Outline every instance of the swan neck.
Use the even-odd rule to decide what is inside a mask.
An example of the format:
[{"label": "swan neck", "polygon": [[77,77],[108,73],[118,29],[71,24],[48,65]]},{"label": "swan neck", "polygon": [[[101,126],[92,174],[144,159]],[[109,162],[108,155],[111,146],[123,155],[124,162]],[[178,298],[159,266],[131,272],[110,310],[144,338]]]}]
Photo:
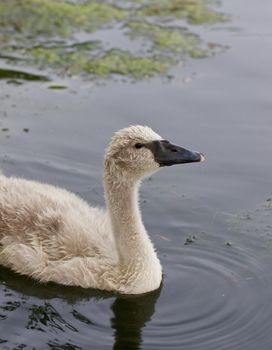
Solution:
[{"label": "swan neck", "polygon": [[143,224],[138,202],[138,196],[140,181],[132,181],[124,177],[116,179],[114,176],[110,176],[106,173],[104,179],[105,195],[106,197],[107,207],[115,240],[117,252],[120,260],[128,264],[140,257],[145,260],[152,258],[154,254],[154,249]]},{"label": "swan neck", "polygon": [[134,294],[147,292],[159,288],[162,277],[162,271],[160,263],[151,241],[144,227],[142,220],[138,202],[139,181],[134,181],[126,176],[122,176],[116,171],[111,171],[112,169],[105,167],[104,178],[105,195],[109,217],[111,222],[111,226],[115,242],[116,251],[119,261],[118,268],[124,278],[124,282],[123,291]]},{"label": "swan neck", "polygon": [[117,237],[122,236],[123,240],[124,236],[130,236],[137,235],[146,233],[144,226],[142,222],[141,215],[138,203],[138,196],[139,182],[130,182],[128,183],[124,183],[120,186],[114,186],[112,183],[110,186],[106,186],[106,193],[107,205],[113,227],[115,236]]}]

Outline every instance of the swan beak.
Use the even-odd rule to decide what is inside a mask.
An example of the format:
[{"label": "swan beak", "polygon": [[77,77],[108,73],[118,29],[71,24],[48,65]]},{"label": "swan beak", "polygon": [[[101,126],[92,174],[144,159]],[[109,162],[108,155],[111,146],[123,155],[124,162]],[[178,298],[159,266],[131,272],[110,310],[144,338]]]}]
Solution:
[{"label": "swan beak", "polygon": [[146,145],[152,152],[154,156],[155,161],[161,166],[169,166],[177,164],[180,164],[205,161],[204,154],[197,152],[188,150],[179,146],[173,145],[169,141],[165,140],[160,140],[154,141]]}]

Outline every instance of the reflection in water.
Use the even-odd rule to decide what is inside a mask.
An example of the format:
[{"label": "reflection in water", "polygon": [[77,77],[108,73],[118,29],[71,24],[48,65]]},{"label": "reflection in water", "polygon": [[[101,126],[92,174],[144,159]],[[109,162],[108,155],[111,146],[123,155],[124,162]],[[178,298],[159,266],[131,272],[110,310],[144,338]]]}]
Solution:
[{"label": "reflection in water", "polygon": [[81,347],[79,347],[69,342],[70,343],[60,343],[56,341],[51,341],[47,344],[49,349],[56,350],[74,350],[81,349]]},{"label": "reflection in water", "polygon": [[42,331],[43,330],[42,326],[45,326],[47,328],[55,328],[63,332],[65,327],[73,331],[77,332],[78,330],[63,319],[63,318],[57,311],[50,303],[47,302],[43,305],[32,305],[29,310],[29,319],[26,328],[29,329],[34,329]]},{"label": "reflection in water", "polygon": [[[146,324],[151,318],[155,310],[155,304],[160,294],[161,288],[157,291],[140,296],[127,296],[119,295],[114,298],[112,293],[83,289],[75,287],[66,287],[51,283],[46,285],[38,284],[32,280],[16,274],[6,268],[0,267],[0,282],[5,287],[3,291],[5,295],[4,301],[0,307],[0,320],[7,320],[8,324],[17,315],[16,311],[21,314],[26,311],[25,320],[25,329],[21,329],[24,336],[30,332],[42,333],[46,335],[46,343],[50,349],[82,349],[82,347],[74,344],[70,339],[74,334],[81,335],[84,327],[88,335],[88,343],[93,344],[92,331],[101,326],[100,333],[104,331],[108,334],[112,333],[113,337],[112,341],[114,350],[119,349],[135,350],[141,348],[142,339],[141,333]],[[111,308],[113,315],[110,321],[112,323],[104,330],[100,323],[101,314],[96,314],[86,315],[75,308],[80,308],[80,304],[84,303],[84,307],[100,300],[107,300],[112,298],[113,302]],[[68,315],[62,315],[57,309],[54,305],[55,298],[64,300],[72,306],[72,311]],[[69,341],[63,342],[62,337],[69,332]],[[9,344],[12,339],[0,339],[0,342]],[[108,305],[108,309],[105,311],[108,318],[110,305]],[[54,339],[50,339],[50,334],[55,334]],[[26,346],[26,344],[17,344],[19,347]],[[107,328],[111,326],[113,333]],[[14,291],[20,293],[15,296]],[[35,335],[35,341],[39,338]],[[33,341],[29,340],[29,344]]]},{"label": "reflection in water", "polygon": [[118,297],[112,305],[112,311],[114,312],[114,316],[111,320],[112,327],[115,331],[115,343],[113,349],[116,350],[126,349],[137,350],[141,348],[142,339],[141,334],[142,330],[146,324],[151,318],[155,310],[155,304],[160,294],[161,288],[160,289],[142,296],[134,297]]},{"label": "reflection in water", "polygon": [[[46,346],[52,349],[86,349],[93,348],[97,350],[111,349],[116,350],[171,349],[204,350],[218,349],[227,350],[255,350],[260,343],[264,345],[259,350],[268,350],[265,344],[271,344],[271,321],[272,310],[267,306],[272,304],[271,286],[272,282],[271,263],[271,247],[262,247],[267,241],[260,238],[260,243],[256,241],[255,223],[263,222],[268,215],[271,219],[271,207],[248,214],[252,219],[242,220],[241,226],[245,220],[245,232],[225,231],[222,237],[213,233],[223,231],[223,221],[218,214],[211,230],[212,234],[199,235],[193,244],[185,246],[180,243],[185,241],[178,238],[174,245],[169,240],[165,246],[166,256],[161,257],[168,263],[162,261],[165,268],[164,289],[140,296],[126,296],[72,287],[65,287],[51,283],[43,285],[14,273],[5,268],[0,268],[0,308],[1,342],[8,345],[7,349],[17,349],[19,345],[39,349]],[[226,245],[224,238],[228,237],[233,244]],[[174,239],[175,234],[169,232],[169,238]],[[14,343],[15,334],[20,343]],[[252,233],[247,226],[252,227]],[[254,249],[250,249],[251,243]]]}]

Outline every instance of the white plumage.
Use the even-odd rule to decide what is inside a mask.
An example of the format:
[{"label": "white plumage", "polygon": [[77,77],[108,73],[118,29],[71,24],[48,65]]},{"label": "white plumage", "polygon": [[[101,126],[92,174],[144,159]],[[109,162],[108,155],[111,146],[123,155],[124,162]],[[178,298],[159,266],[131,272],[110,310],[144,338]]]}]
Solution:
[{"label": "white plumage", "polygon": [[138,187],[140,179],[144,176],[157,170],[159,166],[149,148],[143,147],[139,149],[135,147],[136,142],[143,144],[162,139],[148,127],[138,126],[133,126],[121,130],[116,133],[106,151],[104,163],[104,185],[107,210],[92,207],[86,202],[74,194],[62,189],[38,182],[0,176],[0,264],[8,267],[21,274],[30,276],[42,282],[51,281],[66,285],[74,285],[86,288],[93,288],[130,294],[138,294],[157,289],[160,285],[162,277],[162,268],[142,222],[138,204]]}]

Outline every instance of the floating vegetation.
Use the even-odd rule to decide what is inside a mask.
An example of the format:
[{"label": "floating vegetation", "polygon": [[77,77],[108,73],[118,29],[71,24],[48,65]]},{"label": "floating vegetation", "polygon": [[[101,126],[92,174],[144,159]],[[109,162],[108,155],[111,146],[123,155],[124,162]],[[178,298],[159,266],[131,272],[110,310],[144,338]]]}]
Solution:
[{"label": "floating vegetation", "polygon": [[145,57],[137,56],[133,55],[128,52],[117,49],[113,49],[106,52],[103,56],[99,57],[89,60],[86,64],[85,71],[94,76],[105,77],[109,75],[115,74],[119,74],[137,79],[146,78],[150,77],[156,74],[162,74],[166,71],[169,66],[169,61],[167,61],[162,57]]},{"label": "floating vegetation", "polygon": [[143,16],[152,16],[163,17],[170,16],[183,19],[193,24],[210,24],[227,21],[230,18],[224,14],[216,12],[208,7],[208,1],[204,0],[150,0],[148,1],[139,1],[144,3],[144,5],[140,12]]},{"label": "floating vegetation", "polygon": [[115,20],[122,20],[128,13],[124,10],[103,2],[97,2],[89,1],[82,3],[72,3],[68,1],[60,0],[2,0],[0,3],[0,26],[8,31],[16,33],[18,37],[25,38],[29,35],[34,36],[40,35],[50,37],[58,36],[67,37],[79,30],[83,30],[89,32],[97,30],[105,24],[109,23]]},{"label": "floating vegetation", "polygon": [[55,90],[64,90],[68,88],[67,86],[63,85],[52,85],[48,86],[48,89]]},{"label": "floating vegetation", "polygon": [[0,67],[0,79],[11,79],[14,81],[16,81],[16,79],[22,80],[35,81],[45,81],[43,82],[49,81],[49,78],[45,76],[41,75],[38,75],[21,71],[15,70],[5,69],[1,69]]},{"label": "floating vegetation", "polygon": [[[216,11],[204,0],[141,0],[127,1],[125,8],[121,7],[122,2],[114,0],[110,3],[106,1],[96,1],[40,0],[1,0],[0,5],[0,58],[12,65],[19,65],[35,67],[45,70],[50,70],[62,75],[85,75],[92,78],[106,78],[113,75],[119,75],[137,79],[143,79],[157,75],[166,74],[169,69],[183,61],[185,57],[196,58],[205,57],[218,51],[221,46],[215,43],[204,44],[201,38],[190,29],[185,28],[186,22],[192,24],[210,24],[227,21],[227,16]],[[113,31],[132,40],[128,48],[119,46],[118,41],[115,45],[103,39],[96,33],[109,28]],[[28,80],[26,75],[18,79]],[[19,78],[14,76],[9,79],[15,79]],[[5,76],[0,73],[0,78]]]},{"label": "floating vegetation", "polygon": [[196,236],[189,236],[191,237],[187,237],[184,243],[184,245],[190,245],[194,243],[196,239]]},{"label": "floating vegetation", "polygon": [[84,46],[84,49],[82,46],[76,45],[65,46],[61,45],[52,47],[47,45],[43,45],[35,46],[28,48],[10,48],[10,54],[15,53],[20,55],[29,64],[36,65],[42,69],[47,68],[56,69],[60,73],[69,75],[78,74],[85,71],[86,62],[90,61],[90,53],[95,47],[94,43],[93,45]]},{"label": "floating vegetation", "polygon": [[160,56],[143,57],[130,54],[129,52],[118,49],[113,49],[104,51],[100,54],[91,56],[82,51],[73,52],[64,52],[57,48],[35,47],[33,48],[21,51],[29,60],[43,68],[52,68],[60,73],[68,75],[72,75],[87,74],[93,77],[105,77],[116,74],[130,77],[136,79],[148,78],[157,74],[162,74],[166,72],[170,65],[170,60]]},{"label": "floating vegetation", "polygon": [[263,248],[267,248],[271,251],[272,243],[272,213],[271,200],[269,197],[265,202],[261,204],[255,209],[246,211],[235,215],[231,215],[227,218],[227,222],[229,226],[229,229],[240,234],[242,238],[246,238],[248,247],[251,243],[255,248],[257,240]]},{"label": "floating vegetation", "polygon": [[139,37],[147,39],[151,42],[153,50],[163,50],[167,53],[183,53],[195,58],[198,57],[203,57],[207,56],[208,52],[201,48],[201,42],[200,38],[196,35],[187,31],[183,28],[175,27],[167,27],[149,23],[143,21],[141,22],[129,22],[127,26],[130,29],[129,36],[134,39]]}]

